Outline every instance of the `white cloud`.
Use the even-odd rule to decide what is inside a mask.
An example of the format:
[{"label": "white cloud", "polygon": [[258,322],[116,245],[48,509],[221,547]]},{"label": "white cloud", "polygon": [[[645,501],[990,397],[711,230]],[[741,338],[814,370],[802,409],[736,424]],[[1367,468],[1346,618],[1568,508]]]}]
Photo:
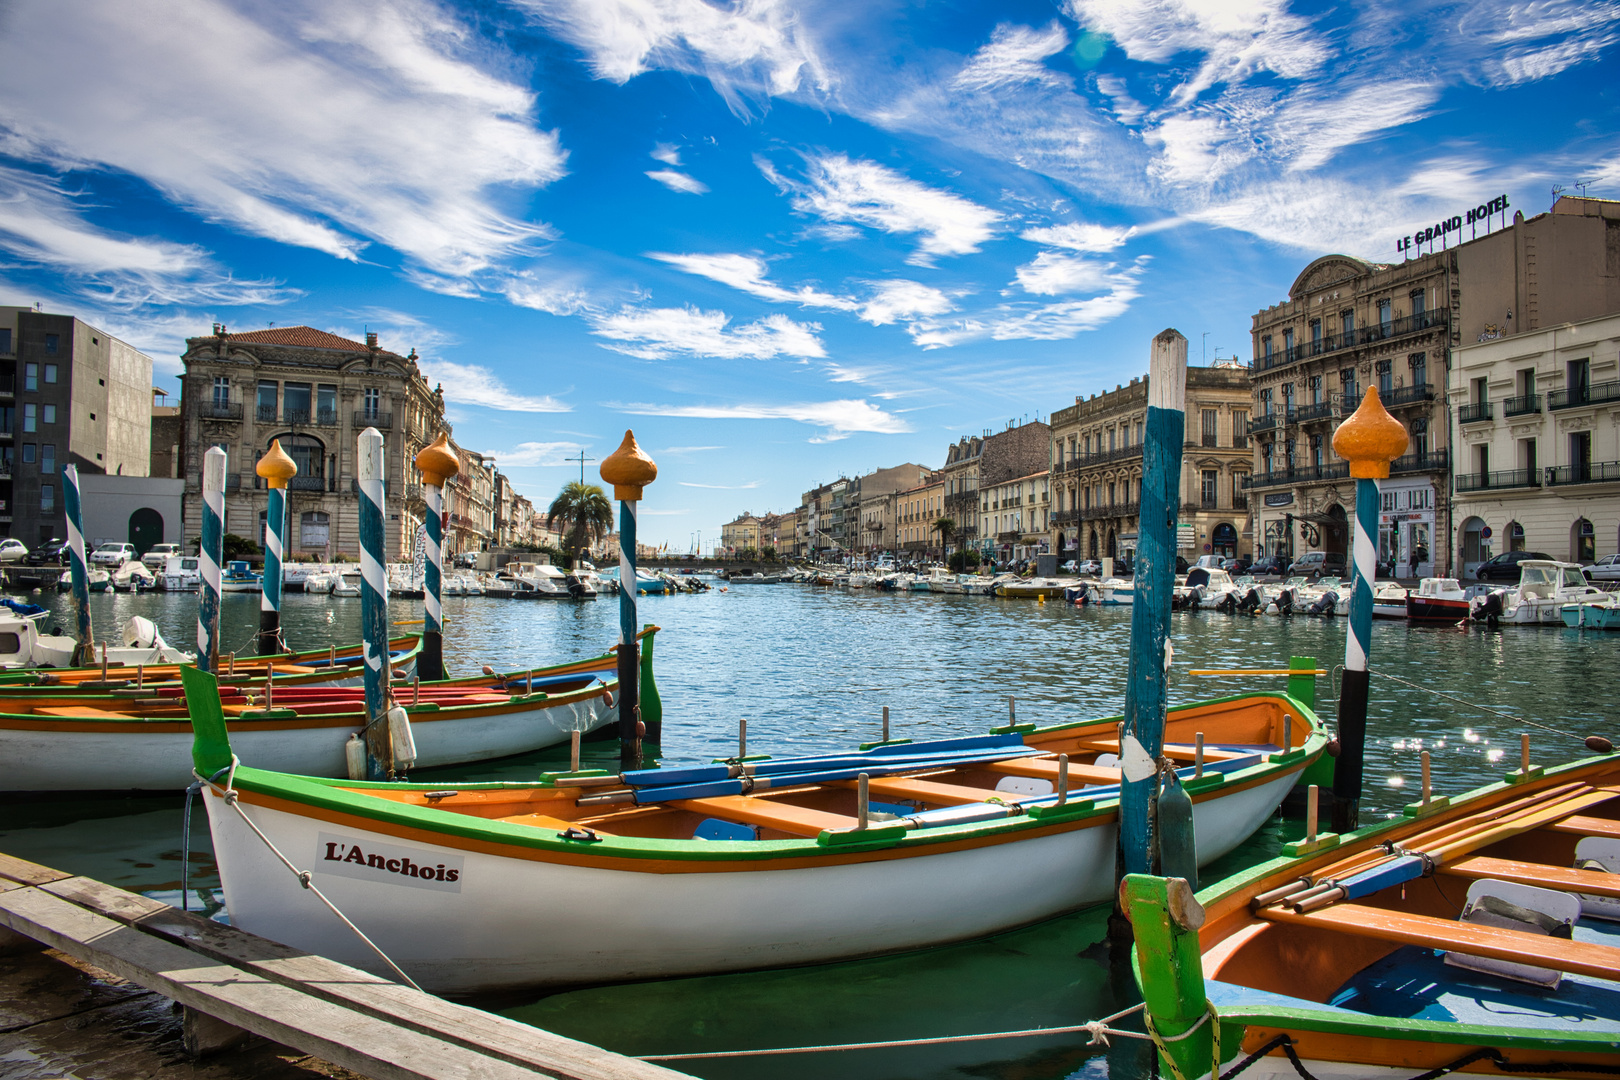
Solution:
[{"label": "white cloud", "polygon": [[760,481],[753,481],[745,484],[735,485],[708,484],[693,482],[679,481],[678,485],[694,488],[718,490],[748,490],[760,487]]},{"label": "white cloud", "polygon": [[902,434],[913,430],[907,422],[861,399],[847,399],[834,401],[782,404],[778,405],[676,406],[634,404],[615,406],[629,414],[704,419],[784,419],[824,428],[826,432],[811,441],[833,441],[858,432]]},{"label": "white cloud", "polygon": [[818,291],[807,286],[795,290],[774,284],[766,279],[767,264],[760,258],[738,254],[693,255],[650,252],[650,257],[674,266],[688,273],[705,277],[766,300],[840,310],[853,310],[860,305],[852,299]]},{"label": "white cloud", "polygon": [[1038,83],[1060,87],[1070,85],[1071,80],[1048,69],[1042,62],[1046,58],[1065,49],[1069,43],[1068,33],[1054,22],[1042,32],[1024,26],[1002,25],[995,29],[991,42],[976,52],[953,80],[953,85],[960,90],[984,92],[1024,83]]},{"label": "white cloud", "polygon": [[1033,227],[1020,232],[1020,237],[1031,242],[1078,252],[1104,253],[1115,250],[1137,234],[1137,227],[1116,227],[1074,222],[1045,227]]},{"label": "white cloud", "polygon": [[801,182],[784,177],[767,160],[756,161],[764,175],[781,189],[792,194],[795,209],[834,223],[854,223],[892,234],[921,234],[920,246],[909,262],[930,265],[937,256],[970,254],[994,236],[1001,215],[953,193],[928,186],[884,166],[835,154],[807,160],[807,177]]},{"label": "white cloud", "polygon": [[651,152],[649,156],[673,168],[680,168],[682,164],[679,148],[672,144],[659,143]]},{"label": "white cloud", "polygon": [[904,279],[869,282],[874,288],[873,296],[861,307],[861,318],[876,327],[897,321],[938,316],[951,311],[955,304],[942,290]]},{"label": "white cloud", "polygon": [[591,300],[585,290],[575,285],[557,280],[545,280],[528,271],[507,276],[499,286],[500,290],[510,302],[516,305],[561,316],[577,314],[591,308]]},{"label": "white cloud", "polygon": [[[1084,300],[1060,302],[1033,307],[1026,303],[1011,303],[952,322],[920,321],[908,329],[915,343],[926,349],[955,346],[982,340],[1064,340],[1101,326],[1124,314],[1140,294],[1139,279],[1146,266],[1146,259],[1141,259],[1126,269],[1109,268],[1085,284],[1083,291],[1095,291],[1101,294]],[[1096,272],[1091,267],[1073,273],[1090,278]],[[1052,284],[1058,284],[1061,275],[1055,270],[1049,274]],[[1041,253],[1066,261],[1071,257]]]},{"label": "white cloud", "polygon": [[531,396],[514,393],[494,372],[484,367],[436,359],[419,358],[418,363],[424,377],[429,383],[443,386],[446,400],[468,406],[477,406],[504,411],[550,413],[572,411],[572,406],[549,396]]},{"label": "white cloud", "polygon": [[1016,268],[1016,283],[1027,292],[1038,295],[1050,295],[1098,292],[1110,288],[1112,281],[1112,264],[1056,252],[1042,251],[1032,262]]},{"label": "white cloud", "polygon": [[678,193],[704,194],[709,191],[708,186],[689,175],[672,170],[655,170],[646,172],[647,176]]},{"label": "white cloud", "polygon": [[618,313],[591,315],[592,333],[618,343],[606,347],[647,360],[665,359],[681,354],[729,359],[768,359],[780,356],[819,358],[826,354],[816,334],[821,328],[817,323],[797,323],[780,314],[728,330],[729,316],[722,311],[704,311],[693,307],[671,308],[623,308]]},{"label": "white cloud", "polygon": [[595,76],[621,84],[652,68],[667,68],[705,77],[737,114],[749,113],[744,99],[792,94],[806,85],[821,92],[829,88],[829,77],[793,6],[784,0],[748,0],[723,7],[697,0],[513,0],[554,33],[584,51]]},{"label": "white cloud", "polygon": [[503,470],[524,467],[573,466],[578,464],[577,457],[570,462],[569,455],[578,453],[582,448],[582,444],[567,442],[524,442],[509,450],[493,452],[492,456]]},{"label": "white cloud", "polygon": [[677,446],[664,448],[656,452],[662,454],[685,454],[720,450],[726,447],[718,445],[710,445],[708,446]]},{"label": "white cloud", "polygon": [[[84,167],[123,170],[150,183],[178,204],[236,229],[353,260],[370,239],[384,243],[435,274],[461,277],[523,250],[550,230],[503,211],[496,196],[506,188],[543,186],[563,174],[565,155],[555,134],[535,129],[533,96],[525,88],[487,74],[466,32],[427,0],[327,4],[313,0],[235,10],[220,0],[194,0],[181,18],[162,0],[135,0],[110,6],[91,0],[58,0],[9,11],[0,59],[8,77],[0,87],[0,119],[37,160],[70,159]],[[74,78],[61,80],[59,44],[67,33],[74,42]]]}]

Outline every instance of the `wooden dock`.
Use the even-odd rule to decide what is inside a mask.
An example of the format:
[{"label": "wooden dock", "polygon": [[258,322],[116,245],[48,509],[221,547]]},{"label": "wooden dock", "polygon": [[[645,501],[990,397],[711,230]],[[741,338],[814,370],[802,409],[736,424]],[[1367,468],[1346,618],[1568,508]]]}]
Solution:
[{"label": "wooden dock", "polygon": [[254,1034],[358,1074],[383,1080],[530,1080],[537,1075],[565,1080],[675,1080],[686,1075],[446,1000],[98,882],[0,854],[0,953],[42,945],[172,999],[185,1008],[185,1042],[194,1055],[219,1050]]}]

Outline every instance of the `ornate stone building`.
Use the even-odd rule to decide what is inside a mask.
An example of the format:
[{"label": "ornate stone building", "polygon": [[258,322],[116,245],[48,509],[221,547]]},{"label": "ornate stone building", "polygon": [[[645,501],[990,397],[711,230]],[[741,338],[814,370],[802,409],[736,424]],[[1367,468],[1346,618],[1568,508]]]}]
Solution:
[{"label": "ornate stone building", "polygon": [[[1143,376],[1113,390],[1090,396],[1052,414],[1052,497],[1051,548],[1061,559],[1119,557],[1135,549],[1137,543],[1148,381]],[[1250,402],[1248,372],[1237,364],[1189,368],[1187,374],[1180,525],[1192,527],[1180,552],[1189,559],[1204,553],[1238,556],[1252,551],[1252,533],[1246,487],[1251,460],[1247,442]]]},{"label": "ornate stone building", "polygon": [[413,458],[445,425],[442,394],[429,387],[418,370],[414,350],[406,357],[381,348],[374,333],[363,344],[303,325],[233,334],[217,323],[212,334],[186,339],[182,399],[186,538],[200,536],[200,482],[203,453],[217,444],[228,454],[225,530],[261,542],[267,495],[253,469],[275,438],[298,464],[299,472],[289,483],[289,556],[358,557],[358,492],[355,469],[358,434],[372,426],[385,437],[387,518],[384,522],[388,559],[408,558],[425,508]]},{"label": "ornate stone building", "polygon": [[977,547],[985,554],[992,553],[995,539],[981,535],[980,489],[1032,474],[1045,468],[1050,449],[1051,427],[1039,421],[1021,423],[1013,421],[1001,432],[985,431],[982,436],[964,437],[948,448],[946,460],[939,473],[945,485],[945,515],[955,521],[956,531],[952,543],[953,548]]}]

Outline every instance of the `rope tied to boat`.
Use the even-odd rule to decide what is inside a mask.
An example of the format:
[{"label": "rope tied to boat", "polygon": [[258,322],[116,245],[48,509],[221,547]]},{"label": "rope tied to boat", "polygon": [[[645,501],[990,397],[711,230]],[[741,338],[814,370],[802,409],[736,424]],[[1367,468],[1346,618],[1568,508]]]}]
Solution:
[{"label": "rope tied to boat", "polygon": [[[200,785],[214,790],[271,852],[299,881],[302,887],[312,893],[347,927],[367,946],[406,984],[418,991],[422,989],[312,881],[312,871],[300,870],[248,816],[240,804],[238,794],[234,788],[234,775],[240,760],[233,754],[231,764],[207,778],[192,770]],[[222,789],[216,781],[221,771],[227,773],[226,786]]]},{"label": "rope tied to boat", "polygon": [[1167,1044],[1181,1041],[1190,1037],[1206,1022],[1212,1023],[1212,1060],[1210,1072],[1211,1077],[1219,1075],[1221,1047],[1221,1031],[1219,1014],[1214,1004],[1206,1000],[1204,1014],[1184,1031],[1172,1036],[1162,1036],[1158,1031],[1150,1013],[1143,1011],[1143,1022],[1148,1035],[1153,1041],[1161,1059],[1169,1068],[1174,1080],[1187,1080],[1169,1049]]}]

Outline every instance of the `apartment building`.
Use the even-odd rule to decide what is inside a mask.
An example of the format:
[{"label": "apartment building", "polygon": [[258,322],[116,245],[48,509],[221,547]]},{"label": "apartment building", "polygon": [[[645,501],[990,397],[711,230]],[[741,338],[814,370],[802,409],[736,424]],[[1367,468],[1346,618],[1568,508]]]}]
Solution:
[{"label": "apartment building", "polygon": [[1051,524],[1051,494],[1050,471],[1042,471],[979,488],[980,512],[977,532],[983,554],[1004,561],[1024,558],[1047,551]]}]

